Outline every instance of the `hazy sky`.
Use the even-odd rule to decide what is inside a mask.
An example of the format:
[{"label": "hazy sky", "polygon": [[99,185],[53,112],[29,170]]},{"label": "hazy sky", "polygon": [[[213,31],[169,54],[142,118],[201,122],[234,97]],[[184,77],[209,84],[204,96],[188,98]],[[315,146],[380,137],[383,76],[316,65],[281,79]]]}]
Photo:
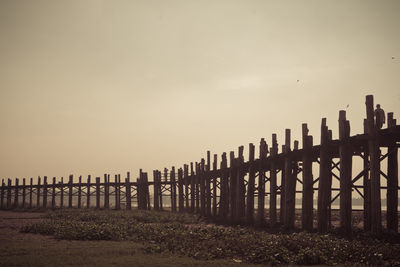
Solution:
[{"label": "hazy sky", "polygon": [[151,173],[153,169],[182,165],[204,157],[208,149],[219,155],[245,144],[245,157],[249,141],[257,145],[262,136],[270,143],[271,133],[276,133],[281,146],[285,128],[292,128],[292,139],[301,140],[301,124],[307,122],[315,141],[319,145],[321,117],[326,117],[337,139],[338,111],[347,107],[352,135],[362,132],[362,121],[365,116],[365,95],[372,93],[385,110],[395,112],[395,118],[400,119],[400,1],[333,0],[300,1],[236,0],[222,1],[160,0],[132,1],[70,0],[66,1],[0,0],[0,177],[66,176],[70,174],[99,175],[105,172],[118,173],[133,171],[136,177],[139,167]]}]

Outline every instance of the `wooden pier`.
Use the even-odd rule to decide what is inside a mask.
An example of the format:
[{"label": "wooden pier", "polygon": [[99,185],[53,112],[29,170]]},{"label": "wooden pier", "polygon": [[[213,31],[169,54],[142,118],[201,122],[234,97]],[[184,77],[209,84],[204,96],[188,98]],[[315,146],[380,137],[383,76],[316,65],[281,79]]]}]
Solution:
[{"label": "wooden pier", "polygon": [[[347,235],[352,235],[352,195],[354,191],[363,198],[364,230],[378,235],[382,234],[382,196],[387,198],[387,231],[398,232],[398,150],[400,139],[400,128],[390,111],[387,115],[387,128],[381,129],[377,128],[374,111],[373,96],[369,95],[366,98],[366,117],[364,121],[364,133],[350,136],[350,123],[346,118],[346,111],[339,111],[339,139],[333,140],[325,118],[321,122],[321,145],[313,145],[313,136],[309,135],[307,124],[302,125],[302,149],[297,141],[292,142],[290,129],[285,130],[285,143],[279,153],[276,133],[272,135],[272,144],[268,145],[263,138],[260,142],[258,159],[255,155],[255,145],[250,143],[248,159],[244,157],[244,146],[239,146],[236,157],[234,151],[230,151],[228,163],[227,153],[222,153],[219,165],[217,155],[212,156],[209,150],[206,158],[177,168],[152,171],[153,179],[149,181],[148,174],[140,170],[137,180],[132,182],[129,171],[121,181],[121,174],[114,175],[114,179],[110,179],[110,174],[105,174],[103,181],[99,176],[92,180],[90,175],[85,178],[69,176],[66,183],[63,178],[48,180],[48,176],[38,177],[37,183],[33,185],[33,177],[28,180],[15,178],[12,186],[12,179],[2,180],[0,191],[0,209],[31,208],[37,207],[50,208],[75,208],[119,209],[123,207],[129,211],[134,205],[140,209],[164,210],[167,197],[171,212],[183,212],[198,213],[205,217],[229,224],[239,224],[254,225],[261,227],[273,227],[280,225],[289,230],[296,228],[296,194],[302,195],[300,228],[311,231],[315,228],[322,234],[331,229],[331,219],[332,203],[339,198],[340,202],[340,229]],[[353,161],[354,157],[362,157],[363,170],[353,176]],[[381,170],[381,162],[386,160],[387,170]],[[319,165],[319,177],[313,177],[313,173]],[[334,179],[338,180],[339,188],[333,187]],[[388,152],[382,155],[381,148],[385,148]],[[382,186],[382,179],[386,179],[386,186]],[[317,220],[316,226],[313,221],[315,213]],[[315,196],[318,204],[313,207]],[[280,200],[278,209],[278,195]]]}]

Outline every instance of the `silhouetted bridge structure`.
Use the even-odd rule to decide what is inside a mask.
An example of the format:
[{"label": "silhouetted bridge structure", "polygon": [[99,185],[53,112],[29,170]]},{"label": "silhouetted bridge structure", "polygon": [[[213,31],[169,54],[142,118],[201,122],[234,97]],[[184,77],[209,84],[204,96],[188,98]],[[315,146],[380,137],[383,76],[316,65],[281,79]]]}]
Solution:
[{"label": "silhouetted bridge structure", "polygon": [[[299,142],[295,140],[293,150],[289,128],[285,133],[285,142],[279,154],[276,134],[272,134],[272,143],[270,147],[261,139],[258,158],[255,157],[255,146],[250,143],[248,162],[243,156],[244,147],[240,145],[237,157],[232,150],[229,155],[229,166],[227,154],[223,152],[219,167],[216,154],[211,165],[211,153],[207,151],[207,158],[178,169],[153,170],[153,181],[149,181],[148,174],[141,170],[136,182],[130,181],[130,172],[121,182],[121,175],[115,175],[112,182],[109,174],[105,174],[103,179],[97,177],[92,181],[90,174],[84,183],[81,176],[77,183],[70,174],[68,181],[57,181],[55,176],[50,184],[45,176],[34,185],[31,177],[29,186],[23,178],[21,185],[16,177],[14,186],[9,178],[7,185],[2,180],[1,197],[1,209],[44,207],[79,207],[113,208],[120,209],[122,205],[129,211],[134,205],[141,209],[164,210],[166,197],[170,200],[171,212],[185,212],[198,213],[205,217],[217,219],[222,222],[234,224],[242,223],[264,227],[272,227],[282,225],[289,230],[295,228],[295,217],[296,194],[302,194],[301,221],[301,229],[313,231],[314,206],[313,202],[315,193],[317,197],[317,230],[321,233],[328,232],[330,225],[331,203],[340,198],[340,227],[347,235],[352,233],[352,191],[357,192],[363,199],[363,210],[364,230],[378,234],[382,234],[382,192],[386,191],[387,207],[387,230],[398,232],[398,150],[400,139],[400,128],[390,111],[387,115],[387,129],[376,128],[372,95],[366,96],[366,116],[363,134],[350,136],[350,124],[344,111],[339,111],[339,140],[332,140],[332,131],[326,126],[326,119],[322,119],[321,128],[321,145],[313,145],[313,137],[308,134],[307,124],[302,124],[302,149],[299,149]],[[363,170],[353,177],[353,157],[362,157]],[[313,163],[319,165],[319,177],[313,178]],[[387,161],[387,173],[381,171],[381,163]],[[339,181],[339,188],[333,188],[333,178]],[[381,148],[387,148],[387,153],[381,156]],[[382,179],[386,179],[386,186],[382,186]]]}]

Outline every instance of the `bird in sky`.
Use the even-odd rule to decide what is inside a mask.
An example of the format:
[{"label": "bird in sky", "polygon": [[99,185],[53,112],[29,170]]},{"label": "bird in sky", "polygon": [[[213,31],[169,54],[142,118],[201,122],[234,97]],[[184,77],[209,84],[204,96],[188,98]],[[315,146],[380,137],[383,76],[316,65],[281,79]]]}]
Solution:
[{"label": "bird in sky", "polygon": [[299,80],[296,81],[299,82]]},{"label": "bird in sky", "polygon": [[392,59],[395,59],[395,57],[392,57]]},{"label": "bird in sky", "polygon": [[346,108],[350,107],[349,106],[349,104],[347,104]]}]

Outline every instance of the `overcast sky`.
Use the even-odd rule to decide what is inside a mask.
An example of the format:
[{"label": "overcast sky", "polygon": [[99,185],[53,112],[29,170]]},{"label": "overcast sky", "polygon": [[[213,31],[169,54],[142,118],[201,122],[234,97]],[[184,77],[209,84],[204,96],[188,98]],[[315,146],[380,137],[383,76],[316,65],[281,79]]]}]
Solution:
[{"label": "overcast sky", "polygon": [[270,143],[272,133],[276,133],[281,146],[286,128],[292,129],[292,139],[301,140],[301,124],[307,122],[315,143],[319,144],[321,118],[325,116],[337,139],[338,110],[346,108],[352,135],[361,133],[365,109],[365,95],[372,93],[385,110],[395,112],[395,118],[400,119],[400,1],[342,1],[326,0],[306,1],[230,0],[224,1],[160,0],[132,1],[70,0],[66,1],[0,0],[0,178],[79,175],[134,172],[136,177],[139,167],[151,173],[155,169],[168,168],[199,160],[210,150],[219,155],[244,145],[246,159],[248,143],[253,142],[257,147],[262,136]]}]

